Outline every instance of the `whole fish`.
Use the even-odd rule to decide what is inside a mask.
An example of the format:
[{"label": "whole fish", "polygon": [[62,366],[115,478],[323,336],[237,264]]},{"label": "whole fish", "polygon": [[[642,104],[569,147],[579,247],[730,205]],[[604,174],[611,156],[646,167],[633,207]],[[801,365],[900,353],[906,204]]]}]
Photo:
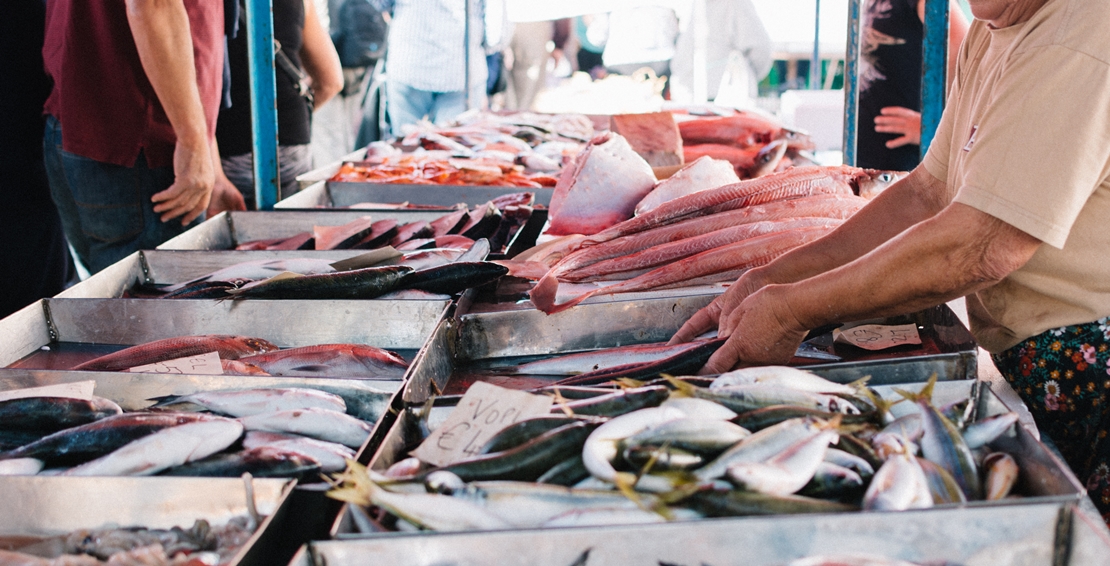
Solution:
[{"label": "whole fish", "polygon": [[560,375],[569,376],[629,364],[657,361],[688,350],[696,346],[696,341],[674,345],[667,345],[663,343],[641,344],[614,347],[548,358],[522,364],[508,368],[499,368],[499,370],[522,375]]},{"label": "whole fish", "polygon": [[575,422],[573,418],[561,415],[534,417],[520,420],[504,428],[496,433],[477,451],[479,455],[507,450],[525,443],[547,432]]},{"label": "whole fish", "polygon": [[243,358],[238,361],[256,366],[273,376],[310,376],[402,378],[409,364],[396,353],[372,346],[357,344],[324,344],[280,350]]},{"label": "whole fish", "polygon": [[799,495],[829,499],[838,499],[856,496],[864,489],[865,483],[863,478],[854,470],[831,463],[823,460],[818,466],[812,478],[798,493]]},{"label": "whole fish", "polygon": [[921,450],[924,457],[936,463],[950,473],[963,490],[967,499],[979,499],[981,488],[979,475],[974,458],[961,433],[931,402],[931,396],[936,380],[935,374],[920,392],[916,393],[898,390],[905,398],[917,404],[922,415],[923,435],[921,441]]},{"label": "whole fish", "polygon": [[775,495],[788,495],[796,492],[809,483],[822,463],[829,444],[837,441],[839,434],[836,429],[839,425],[839,418],[824,424],[817,424],[809,435],[791,445],[781,452],[762,462],[738,462],[730,464],[726,469],[726,474],[731,481],[744,489]]},{"label": "whole fish", "polygon": [[927,477],[915,457],[907,453],[900,453],[888,458],[874,475],[864,495],[863,506],[864,510],[893,511],[932,507],[933,501]]},{"label": "whole fish", "polygon": [[424,269],[407,274],[400,284],[401,287],[449,295],[459,293],[469,288],[481,286],[493,282],[508,273],[509,269],[492,262],[479,261],[481,262],[455,262],[440,266]]},{"label": "whole fish", "polygon": [[621,444],[625,449],[642,446],[657,447],[665,445],[712,458],[751,435],[748,430],[724,420],[685,417],[664,422],[648,428],[623,440]]},{"label": "whole fish", "polygon": [[916,458],[918,464],[925,474],[934,505],[957,503],[966,503],[967,500],[962,490],[951,475],[943,468],[925,458]]},{"label": "whole fish", "polygon": [[360,447],[370,435],[371,426],[365,422],[341,412],[324,409],[311,408],[279,411],[243,417],[238,420],[247,431],[288,432],[322,440],[341,444],[356,449]]},{"label": "whole fish", "polygon": [[723,338],[697,342],[695,347],[652,362],[627,364],[584,373],[556,381],[553,385],[594,385],[607,382],[622,377],[633,379],[654,378],[661,374],[683,374],[692,372],[701,367],[724,342]]},{"label": "whole fish", "polygon": [[159,340],[126,348],[77,365],[72,369],[76,371],[119,371],[178,358],[198,355],[216,351],[222,359],[238,359],[242,357],[277,350],[277,346],[265,340],[249,337],[229,335],[200,335],[196,336],[183,336]]},{"label": "whole fish", "polygon": [[136,440],[106,455],[68,470],[62,475],[89,476],[153,475],[163,470],[205,458],[228,447],[237,441],[243,435],[243,426],[232,419],[213,418],[208,420],[174,426]]},{"label": "whole fish", "polygon": [[830,381],[810,372],[786,366],[755,366],[735,370],[720,374],[710,385],[710,389],[717,389],[730,386],[752,384],[776,385],[798,390],[820,393],[854,395],[863,384],[864,380],[852,385],[841,384]]},{"label": "whole fish", "polygon": [[239,477],[248,472],[255,477],[283,477],[308,478],[324,470],[319,462],[299,451],[286,449],[282,447],[266,445],[230,454],[219,454],[206,458],[170,468],[160,475],[169,476],[224,477]]},{"label": "whole fish", "polygon": [[342,398],[333,394],[306,388],[260,388],[254,389],[215,391],[203,391],[186,395],[164,397],[153,407],[161,407],[181,403],[192,403],[211,411],[234,417],[241,417],[284,410],[316,408],[346,412],[346,405]]},{"label": "whole fish", "polygon": [[868,461],[864,459],[837,448],[829,447],[826,451],[824,460],[827,462],[854,471],[862,477],[871,477],[874,473],[874,469]]},{"label": "whole fish", "polygon": [[279,276],[251,283],[229,292],[234,298],[328,300],[357,299],[372,299],[395,289],[407,273],[411,272],[412,268],[405,266],[386,266],[382,267],[371,267],[334,273],[287,277]]},{"label": "whole fish", "polygon": [[[512,481],[476,481],[453,493],[454,497],[470,501],[481,506],[486,510],[518,528],[535,528],[560,515],[577,510],[605,508],[639,509],[636,503],[618,492],[609,490],[576,489],[561,486]],[[645,500],[652,501],[652,497],[645,494]]]},{"label": "whole fish", "polygon": [[648,491],[670,492],[674,486],[670,480],[659,476],[645,475],[637,481],[634,475],[617,471],[612,465],[619,453],[619,445],[621,441],[653,426],[684,417],[682,412],[672,408],[657,407],[644,409],[623,415],[610,420],[593,431],[586,440],[582,448],[583,463],[593,477],[618,486],[635,487]]},{"label": "whole fish", "polygon": [[968,424],[961,433],[969,449],[974,450],[985,446],[1004,434],[1018,421],[1018,413],[1010,411]]},{"label": "whole fish", "polygon": [[29,397],[0,401],[0,427],[12,430],[42,432],[40,436],[70,427],[77,426],[122,413],[122,409],[115,403],[110,400],[99,397],[93,397],[89,400],[60,397]]},{"label": "whole fish", "polygon": [[847,414],[832,412],[793,405],[772,405],[756,409],[742,412],[732,419],[733,423],[753,431],[761,430],[767,427],[793,418],[812,417],[827,420],[838,415],[842,415],[842,424],[860,424],[873,421],[875,417],[873,413]]},{"label": "whole fish", "polygon": [[370,482],[366,489],[366,495],[359,503],[366,505],[376,505],[417,526],[437,531],[457,531],[503,529],[512,527],[509,523],[487,511],[481,506],[464,499],[446,495],[419,493],[392,493]]},{"label": "whole fish", "polygon": [[107,454],[135,440],[164,429],[187,423],[211,420],[218,417],[197,413],[124,413],[87,424],[63,430],[16,449],[0,454],[0,459],[23,458],[35,458],[43,461],[50,467],[79,464]]},{"label": "whole fish", "polygon": [[735,412],[722,405],[707,400],[689,397],[679,397],[671,396],[661,404],[661,406],[673,408],[683,412],[687,417],[692,418],[723,420],[729,420],[734,419],[737,415]]},{"label": "whole fish", "polygon": [[832,513],[856,511],[860,508],[854,505],[796,495],[778,496],[769,494],[736,490],[721,492],[708,490],[697,492],[685,500],[684,504],[708,517],[723,517],[820,513]]},{"label": "whole fish", "polygon": [[[259,440],[252,440],[249,445],[245,437],[243,445],[247,450],[264,447],[272,448],[282,452],[294,453],[318,463],[320,472],[327,473],[339,472],[346,468],[347,460],[353,460],[356,456],[355,451],[343,445],[302,437],[293,437],[284,439],[267,441]],[[247,434],[273,434],[256,431]]]},{"label": "whole fish", "polygon": [[745,412],[778,405],[787,405],[826,412],[841,413],[852,415],[860,415],[860,410],[847,400],[840,397],[771,385],[752,384],[721,387],[715,389],[701,388],[673,379],[672,383],[680,394],[709,400],[723,405],[741,415]]},{"label": "whole fish", "polygon": [[553,466],[536,479],[536,483],[563,486],[571,486],[590,476],[589,472],[585,467],[582,460],[581,454],[579,453]]},{"label": "whole fish", "polygon": [[289,258],[287,259],[276,259],[258,260],[243,262],[226,267],[187,281],[162,287],[162,291],[171,292],[177,291],[201,283],[237,283],[265,279],[286,272],[305,274],[335,272],[331,264],[334,260],[315,258]]},{"label": "whole fish", "polygon": [[985,500],[994,501],[1006,498],[1016,484],[1020,474],[1020,469],[1014,458],[1008,454],[1000,452],[995,452],[988,455],[982,463],[985,470]]},{"label": "whole fish", "polygon": [[669,397],[669,389],[663,386],[647,386],[622,390],[596,397],[554,404],[551,409],[553,413],[569,411],[573,415],[590,415],[608,417],[614,417],[647,407],[657,406]]},{"label": "whole fish", "polygon": [[738,463],[757,463],[764,462],[818,431],[818,420],[802,418],[785,421],[747,436],[708,464],[694,473],[701,480],[709,480],[724,477],[729,467]]},{"label": "whole fish", "polygon": [[586,422],[578,421],[548,431],[525,443],[503,451],[483,454],[440,467],[436,470],[451,472],[466,481],[500,479],[527,481],[533,481],[557,463],[563,461],[578,452],[595,425]]}]

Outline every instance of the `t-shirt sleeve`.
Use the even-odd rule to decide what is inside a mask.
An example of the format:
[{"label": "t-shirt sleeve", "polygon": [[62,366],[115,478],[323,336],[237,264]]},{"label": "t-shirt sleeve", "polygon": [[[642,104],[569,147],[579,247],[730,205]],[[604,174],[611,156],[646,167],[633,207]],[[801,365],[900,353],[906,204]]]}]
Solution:
[{"label": "t-shirt sleeve", "polygon": [[922,163],[926,170],[935,178],[943,181],[947,179],[949,153],[951,142],[951,137],[953,128],[952,123],[954,119],[954,109],[946,105],[934,135]]},{"label": "t-shirt sleeve", "polygon": [[1110,74],[1107,63],[1061,46],[1046,46],[1011,55],[992,91],[985,111],[974,128],[974,138],[959,151],[967,151],[963,179],[954,200],[995,217],[1057,248],[1063,247],[1073,224],[1087,200],[1105,176],[1110,152],[1110,95]]}]

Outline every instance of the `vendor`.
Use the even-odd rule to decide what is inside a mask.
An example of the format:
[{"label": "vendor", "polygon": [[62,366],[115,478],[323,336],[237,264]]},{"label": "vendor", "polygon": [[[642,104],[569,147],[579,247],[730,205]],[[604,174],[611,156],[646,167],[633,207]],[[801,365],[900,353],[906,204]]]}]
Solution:
[{"label": "vendor", "polygon": [[959,56],[958,69],[937,134],[922,164],[828,236],[743,275],[729,291],[692,317],[671,341],[685,341],[717,326],[727,342],[704,366],[703,373],[718,373],[739,365],[787,363],[808,330],[830,323],[904,314],[966,296],[972,332],[1032,412],[1037,424],[1056,444],[1106,518],[1110,518],[1110,449],[1107,395],[1110,383],[1110,236],[1104,225],[1110,214],[1110,35],[1110,4],[1101,0],[970,0],[974,21]]}]

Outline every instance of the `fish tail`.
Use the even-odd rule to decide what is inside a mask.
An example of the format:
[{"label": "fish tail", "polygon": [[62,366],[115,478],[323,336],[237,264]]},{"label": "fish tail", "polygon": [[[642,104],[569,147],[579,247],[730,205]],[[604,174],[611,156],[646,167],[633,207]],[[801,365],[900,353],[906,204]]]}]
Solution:
[{"label": "fish tail", "polygon": [[146,400],[156,402],[146,409],[151,409],[158,408],[174,404],[176,403],[185,396],[179,395],[167,395],[161,396],[147,398]]},{"label": "fish tail", "polygon": [[850,387],[862,392],[862,391],[866,390],[866,385],[872,377],[868,375],[847,384]]},{"label": "fish tail", "polygon": [[919,402],[923,401],[927,403],[931,403],[932,393],[937,380],[937,375],[935,372],[929,379],[924,387],[917,393],[911,392],[897,388],[894,389],[897,393],[906,399],[915,402]]},{"label": "fish tail", "polygon": [[550,272],[542,278],[541,278],[529,293],[530,298],[534,306],[539,310],[549,315],[557,313],[575,306],[596,293],[602,289],[599,289],[587,292],[565,303],[560,304],[556,304],[556,295],[558,288],[558,279]]},{"label": "fish tail", "polygon": [[672,394],[678,397],[694,397],[697,387],[668,374],[661,374],[666,381],[674,387],[674,390]]}]

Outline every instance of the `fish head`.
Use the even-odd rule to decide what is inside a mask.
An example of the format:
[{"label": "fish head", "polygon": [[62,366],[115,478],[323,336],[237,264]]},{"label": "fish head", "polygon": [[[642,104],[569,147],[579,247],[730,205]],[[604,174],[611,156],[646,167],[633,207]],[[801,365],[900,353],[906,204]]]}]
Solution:
[{"label": "fish head", "polygon": [[265,353],[279,350],[280,348],[274,344],[266,340],[252,337],[242,337],[241,340],[243,344],[253,352],[258,353]]},{"label": "fish head", "polygon": [[909,172],[899,171],[878,170],[870,169],[865,169],[856,177],[857,195],[871,199],[891,186],[907,176]]},{"label": "fish head", "polygon": [[748,178],[755,178],[763,176],[775,171],[775,170],[785,154],[789,143],[784,139],[777,139],[772,141],[759,151],[754,160],[754,162],[748,173]]}]

